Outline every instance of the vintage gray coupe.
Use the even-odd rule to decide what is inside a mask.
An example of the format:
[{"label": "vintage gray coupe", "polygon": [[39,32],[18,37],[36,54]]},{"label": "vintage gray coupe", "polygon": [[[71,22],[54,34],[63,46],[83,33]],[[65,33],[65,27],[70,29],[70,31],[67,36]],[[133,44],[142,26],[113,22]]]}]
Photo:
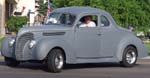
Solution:
[{"label": "vintage gray coupe", "polygon": [[[138,58],[142,58],[147,56],[148,54],[147,50],[143,42],[143,41],[138,38],[131,32],[117,25],[109,13],[103,10],[98,9],[89,7],[67,7],[63,8],[60,8],[52,11],[45,21],[45,24],[40,26],[25,26],[19,30],[16,36],[7,36],[3,42],[1,50],[2,54],[5,58],[5,61],[8,66],[15,66],[19,65],[20,62],[27,62],[25,61],[33,62],[37,61],[46,64],[50,72],[61,72],[63,68],[64,64],[90,63],[111,62],[116,62],[125,67],[131,67],[135,65]],[[79,26],[86,20],[83,18],[87,16],[90,16],[91,22],[92,20],[95,26],[87,27],[85,23],[83,28]]]}]

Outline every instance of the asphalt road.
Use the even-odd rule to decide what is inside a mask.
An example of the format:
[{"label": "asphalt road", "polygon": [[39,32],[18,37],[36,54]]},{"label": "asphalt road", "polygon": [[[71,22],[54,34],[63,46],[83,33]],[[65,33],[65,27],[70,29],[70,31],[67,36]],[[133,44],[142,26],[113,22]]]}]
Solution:
[{"label": "asphalt road", "polygon": [[119,66],[121,65],[114,63],[109,63],[91,64],[86,64],[70,65],[66,65],[63,71],[64,72],[58,73],[50,73],[46,71],[46,67],[44,65],[35,63],[23,63],[19,66],[17,68],[13,68],[6,66],[2,58],[0,61],[0,78],[150,78],[150,59],[146,59],[140,60],[138,61],[136,66],[131,68],[124,68]]}]

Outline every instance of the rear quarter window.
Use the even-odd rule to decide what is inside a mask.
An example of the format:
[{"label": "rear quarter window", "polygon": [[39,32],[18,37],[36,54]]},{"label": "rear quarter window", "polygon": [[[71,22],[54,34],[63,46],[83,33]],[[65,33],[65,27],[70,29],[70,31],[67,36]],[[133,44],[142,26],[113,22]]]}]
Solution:
[{"label": "rear quarter window", "polygon": [[110,26],[110,23],[107,17],[103,15],[101,15],[100,18],[101,25],[102,27],[106,27]]}]

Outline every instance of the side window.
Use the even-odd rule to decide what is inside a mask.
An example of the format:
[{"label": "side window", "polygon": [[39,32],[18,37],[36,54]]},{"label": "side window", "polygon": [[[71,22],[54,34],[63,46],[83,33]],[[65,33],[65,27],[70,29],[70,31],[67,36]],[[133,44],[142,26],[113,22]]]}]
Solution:
[{"label": "side window", "polygon": [[66,17],[66,14],[62,14],[60,17],[60,24],[66,24],[66,19],[67,21]]},{"label": "side window", "polygon": [[103,15],[100,17],[101,21],[101,26],[103,27],[107,27],[111,24],[110,23],[106,16]]},{"label": "side window", "polygon": [[52,13],[48,16],[50,17],[48,17],[44,20],[45,24],[58,24],[59,23],[59,19],[61,15],[60,13]]},{"label": "side window", "polygon": [[72,25],[73,24],[75,20],[75,16],[68,14],[62,14],[60,17],[60,24]]},{"label": "side window", "polygon": [[82,18],[78,21],[82,24],[79,25],[79,27],[96,27],[97,25],[97,19],[98,19],[96,15],[88,15],[81,17]]},{"label": "side window", "polygon": [[65,13],[51,13],[47,19],[46,17],[45,24],[65,24],[65,26],[68,25],[72,26],[73,22],[74,23],[76,16],[74,15],[69,14]]}]

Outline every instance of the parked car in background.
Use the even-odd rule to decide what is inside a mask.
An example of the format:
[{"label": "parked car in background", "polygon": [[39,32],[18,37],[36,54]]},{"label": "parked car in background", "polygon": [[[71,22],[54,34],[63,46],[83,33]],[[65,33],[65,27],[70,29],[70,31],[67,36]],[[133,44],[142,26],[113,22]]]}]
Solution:
[{"label": "parked car in background", "polygon": [[[5,61],[8,66],[15,66],[19,65],[20,62],[24,62],[28,61],[30,62],[35,61],[43,63],[47,65],[49,71],[52,72],[61,72],[63,68],[64,64],[90,63],[111,62],[118,62],[123,66],[127,67],[131,67],[135,65],[138,58],[142,58],[147,56],[148,54],[147,50],[143,42],[138,38],[131,32],[126,29],[122,28],[116,24],[114,20],[109,13],[103,10],[89,7],[66,7],[64,8],[60,8],[53,11],[51,13],[45,22],[45,25],[37,26],[33,27],[35,26],[30,27],[28,26],[21,28],[16,36],[9,36],[4,39],[2,46],[2,54],[5,58]],[[80,25],[86,20],[82,19],[86,16],[90,16],[92,22],[93,21],[94,22],[96,26],[90,27],[80,27]]]}]

